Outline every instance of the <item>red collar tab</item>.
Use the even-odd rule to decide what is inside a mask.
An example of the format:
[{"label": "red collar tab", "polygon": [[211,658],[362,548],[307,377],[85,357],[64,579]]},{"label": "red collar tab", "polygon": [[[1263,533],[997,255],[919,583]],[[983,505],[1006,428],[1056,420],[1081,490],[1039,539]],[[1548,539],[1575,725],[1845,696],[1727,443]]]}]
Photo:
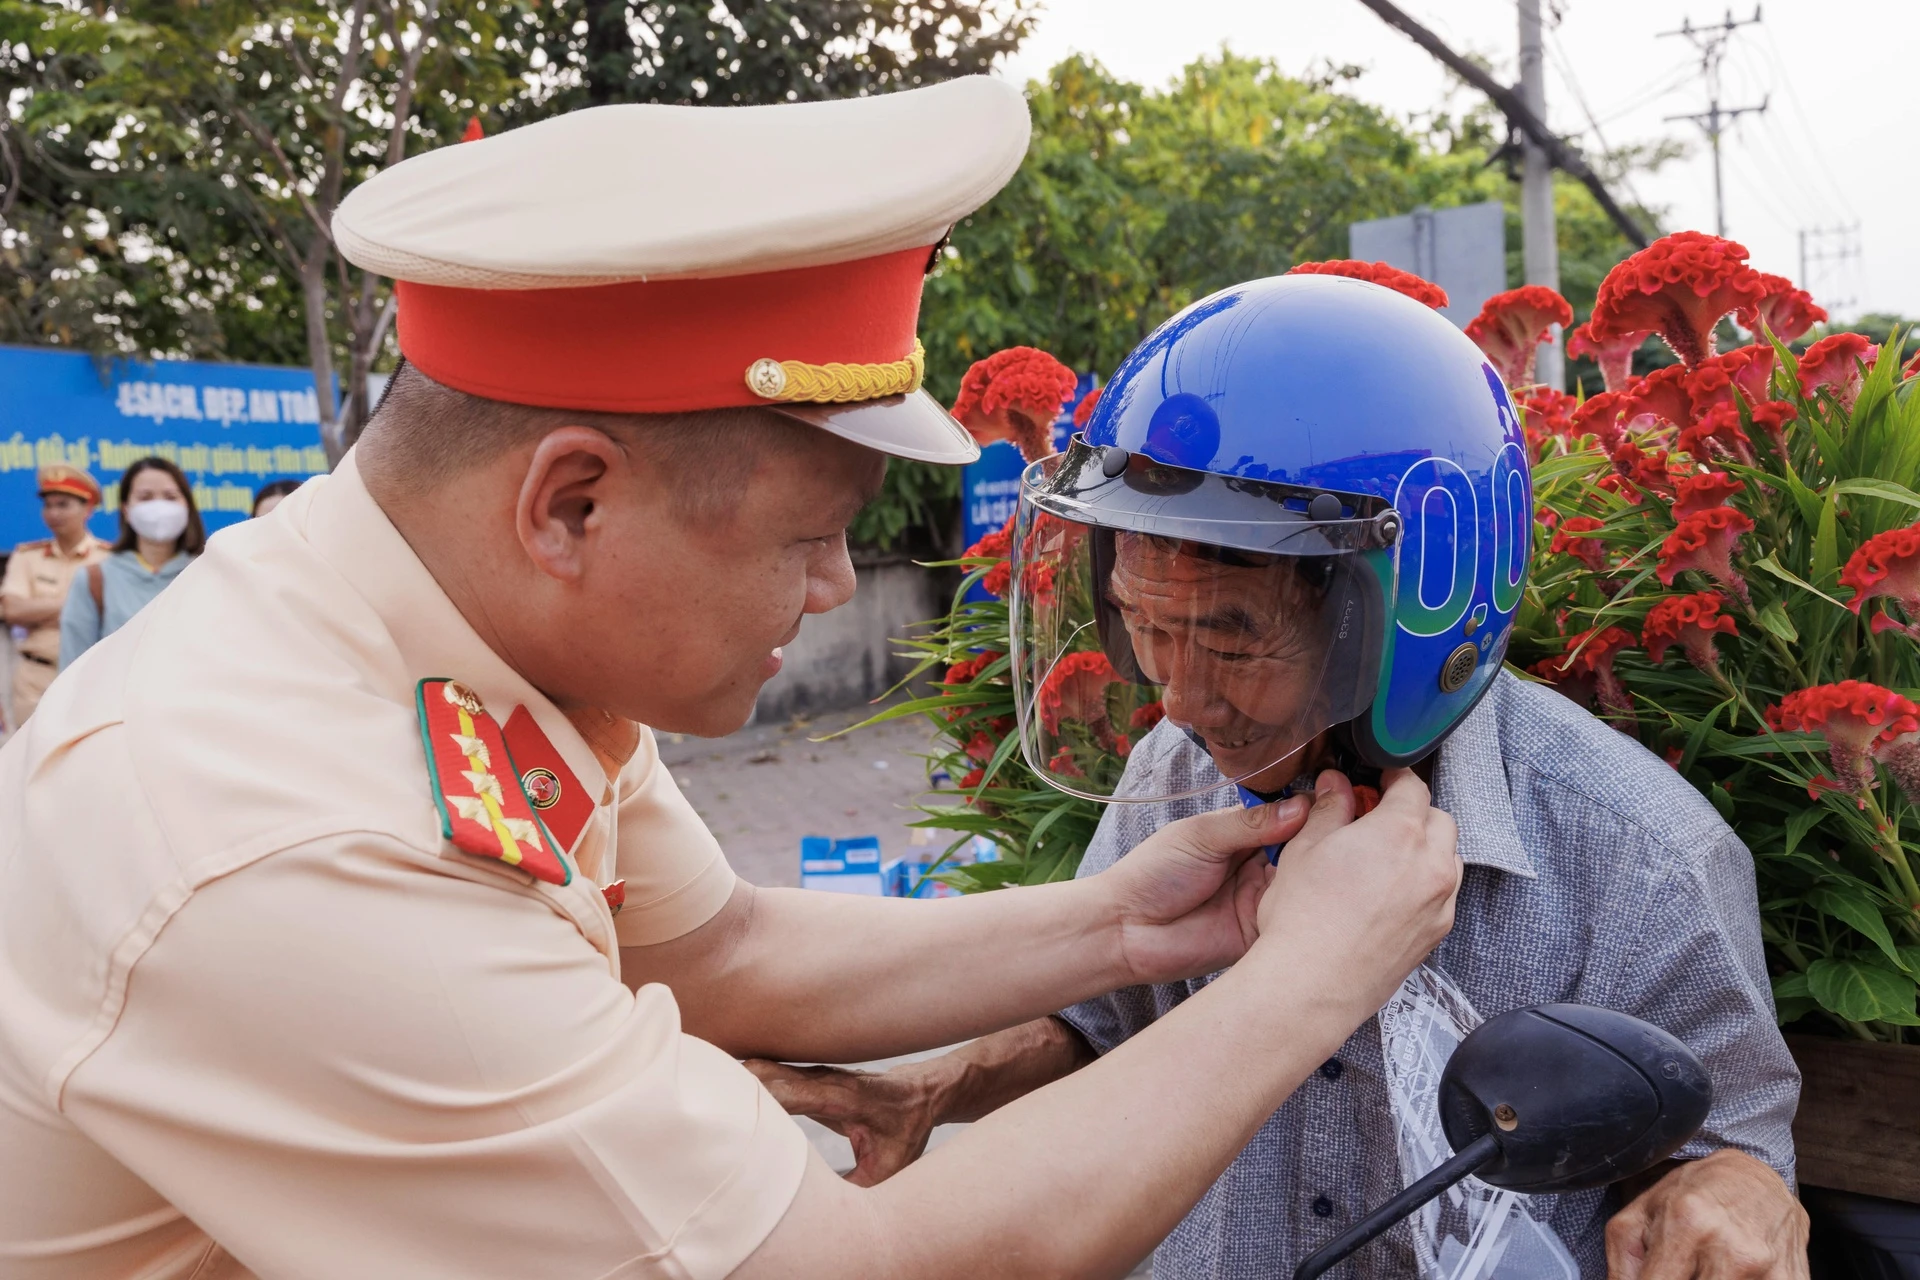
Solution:
[{"label": "red collar tab", "polygon": [[596,808],[595,792],[577,778],[525,705],[515,709],[504,726],[504,739],[532,806],[562,849],[572,851]]},{"label": "red collar tab", "polygon": [[571,882],[572,871],[539,818],[516,770],[501,730],[471,688],[443,677],[420,680],[416,692],[416,706],[436,804],[440,812],[443,837],[465,854],[496,859],[519,868],[538,880],[562,886]]},{"label": "red collar tab", "polygon": [[580,287],[521,290],[476,289],[398,281],[398,335],[405,357],[434,381],[485,398],[526,405],[609,412],[671,412],[765,404],[794,399],[834,402],[898,393],[884,375],[862,394],[857,378],[845,388],[789,389],[768,382],[769,368],[812,369],[828,382],[835,371],[916,365],[911,384],[918,386],[915,334],[929,245],[848,262],[716,278],[635,281]]}]

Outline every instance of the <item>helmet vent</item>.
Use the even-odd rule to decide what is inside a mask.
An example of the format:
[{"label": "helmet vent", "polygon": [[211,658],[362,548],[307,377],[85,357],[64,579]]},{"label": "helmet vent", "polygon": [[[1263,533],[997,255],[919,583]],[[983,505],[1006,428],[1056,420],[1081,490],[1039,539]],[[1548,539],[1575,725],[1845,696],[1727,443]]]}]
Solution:
[{"label": "helmet vent", "polygon": [[1464,687],[1478,665],[1479,657],[1477,646],[1470,642],[1461,644],[1449,655],[1442,668],[1439,677],[1439,685],[1442,693],[1453,694]]}]

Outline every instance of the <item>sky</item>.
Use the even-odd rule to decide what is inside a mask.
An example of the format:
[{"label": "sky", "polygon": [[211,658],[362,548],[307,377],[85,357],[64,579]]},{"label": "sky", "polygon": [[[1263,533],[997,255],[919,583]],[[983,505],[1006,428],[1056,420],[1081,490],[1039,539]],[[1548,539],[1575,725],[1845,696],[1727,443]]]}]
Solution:
[{"label": "sky", "polygon": [[[1739,28],[1727,41],[1721,72],[1723,107],[1769,103],[1766,113],[1745,116],[1722,133],[1727,234],[1749,247],[1755,267],[1794,278],[1841,319],[1879,310],[1920,318],[1920,167],[1913,160],[1911,79],[1920,47],[1920,3],[1915,0],[1767,0],[1759,23]],[[1239,54],[1266,57],[1295,74],[1323,60],[1365,68],[1350,90],[1401,115],[1433,109],[1456,83],[1431,57],[1355,0],[1047,0],[1033,36],[1004,69],[1017,80],[1037,77],[1070,52],[1090,54],[1119,76],[1149,85],[1164,85],[1190,60],[1228,45]],[[1698,50],[1684,37],[1658,37],[1682,22],[1717,23],[1728,14],[1724,0],[1541,0],[1547,26],[1547,113],[1552,129],[1595,150],[1594,121],[1608,147],[1675,137],[1689,145],[1688,155],[1653,174],[1634,175],[1628,195],[1667,209],[1664,230],[1714,228],[1712,162],[1699,127],[1662,117],[1705,111],[1707,96]],[[1517,77],[1517,14],[1513,0],[1399,0],[1400,6],[1458,50],[1485,56],[1505,83]],[[1800,231],[1847,232],[1807,237],[1810,260],[1803,278]],[[1753,0],[1734,7],[1736,20],[1753,16]]]}]

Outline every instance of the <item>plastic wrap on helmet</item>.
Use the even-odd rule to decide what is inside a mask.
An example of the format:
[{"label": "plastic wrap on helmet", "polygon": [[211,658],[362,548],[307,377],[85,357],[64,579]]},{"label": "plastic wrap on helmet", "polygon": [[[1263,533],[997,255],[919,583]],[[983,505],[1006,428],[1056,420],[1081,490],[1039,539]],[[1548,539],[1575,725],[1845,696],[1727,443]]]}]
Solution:
[{"label": "plastic wrap on helmet", "polygon": [[[1012,660],[1023,754],[1042,779],[1071,794],[1136,803],[1173,798],[1159,787],[1121,781],[1132,748],[1164,718],[1207,749],[1222,777],[1197,790],[1238,782],[1276,791],[1292,778],[1300,752],[1326,731],[1363,713],[1376,692],[1384,618],[1394,583],[1392,513],[1353,498],[1127,460],[1077,443],[1068,453],[1036,463],[1025,473],[1012,553]],[[1099,524],[1075,517],[1097,509]]]}]

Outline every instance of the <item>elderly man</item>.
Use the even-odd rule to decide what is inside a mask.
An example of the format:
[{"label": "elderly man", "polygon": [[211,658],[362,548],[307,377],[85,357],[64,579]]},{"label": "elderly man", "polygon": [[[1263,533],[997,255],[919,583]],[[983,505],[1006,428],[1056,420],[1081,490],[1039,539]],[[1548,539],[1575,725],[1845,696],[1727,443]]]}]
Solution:
[{"label": "elderly man", "polygon": [[[1128,864],[1166,824],[1311,787],[1315,770],[1423,762],[1439,805],[1456,818],[1466,871],[1454,928],[1429,965],[1479,1018],[1538,1003],[1574,1000],[1638,1015],[1687,1041],[1711,1072],[1715,1106],[1673,1166],[1608,1190],[1534,1198],[1528,1211],[1545,1241],[1516,1275],[1790,1278],[1806,1274],[1804,1217],[1791,1193],[1797,1074],[1774,1023],[1749,854],[1703,798],[1657,758],[1556,693],[1499,670],[1524,579],[1532,508],[1518,422],[1504,388],[1471,342],[1427,307],[1371,283],[1311,274],[1250,283],[1203,300],[1156,332],[1121,366],[1075,447],[1029,474],[1015,544],[1016,591],[1013,609],[1025,755],[1050,783],[1111,802],[1078,873],[1094,880]],[[1285,1273],[1432,1165],[1407,1168],[1407,1132],[1421,1123],[1394,1077],[1433,1052],[1425,1032],[1392,1042],[1388,1014],[1366,1024],[1281,1107],[1155,1254],[1161,1280],[1228,1280]],[[860,1158],[855,1180],[873,1184],[915,1157],[934,1123],[970,1119],[1113,1054],[1179,1013],[1225,975],[1124,988],[936,1059],[877,1076],[757,1066],[780,1099],[851,1134]],[[1402,1227],[1346,1264],[1355,1277],[1454,1276],[1472,1224],[1444,1211],[1433,1228]],[[1125,727],[1165,716],[1118,760]],[[1418,1008],[1418,988],[1391,1013]]]},{"label": "elderly man", "polygon": [[16,728],[31,715],[59,669],[60,615],[76,573],[104,559],[111,547],[88,531],[87,523],[101,499],[99,483],[84,469],[62,463],[40,468],[37,479],[42,518],[52,538],[18,545],[8,559],[4,580],[0,582],[0,620],[17,630],[16,661],[11,688],[13,724]]},{"label": "elderly man", "polygon": [[[1025,103],[1007,84],[975,79],[865,100],[767,108],[607,107],[427,154],[382,173],[343,202],[333,237],[356,263],[397,276],[403,368],[353,454],[264,519],[223,531],[174,587],[58,678],[34,721],[0,756],[0,1270],[10,1277],[635,1277],[1052,1276],[1121,1274],[1191,1205],[1267,1115],[1393,988],[1446,929],[1458,876],[1451,825],[1411,774],[1396,775],[1378,812],[1350,825],[1346,790],[1170,827],[1108,876],[975,902],[887,902],[746,887],[659,764],[648,726],[709,735],[738,728],[806,615],[837,607],[854,589],[844,531],[895,455],[956,463],[976,450],[923,391],[914,330],[922,278],[945,231],[1005,182],[1026,151]],[[1236,970],[1176,1016],[885,1190],[843,1184],[733,1054],[860,1059],[998,1030],[1117,986],[1190,977],[1233,961]],[[1270,873],[1252,849],[1291,837],[1295,854]],[[964,961],[983,981],[956,992],[940,976]]]}]

